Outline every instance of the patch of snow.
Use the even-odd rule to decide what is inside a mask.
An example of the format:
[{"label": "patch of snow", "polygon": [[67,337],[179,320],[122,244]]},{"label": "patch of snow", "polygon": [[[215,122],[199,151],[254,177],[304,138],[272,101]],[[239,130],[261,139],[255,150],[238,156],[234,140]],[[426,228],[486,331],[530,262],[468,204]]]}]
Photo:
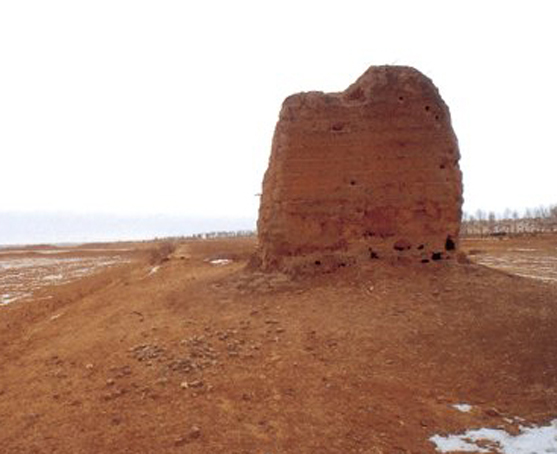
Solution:
[{"label": "patch of snow", "polygon": [[433,435],[435,436],[430,437],[430,441],[436,445],[436,450],[443,453],[458,452],[477,452],[484,453],[489,451],[480,447],[474,443],[470,443],[465,440],[465,436],[460,437],[452,435],[446,437],[438,435]]},{"label": "patch of snow", "polygon": [[72,264],[82,262],[84,261],[84,259],[78,258],[29,258],[25,259],[15,259],[5,262],[1,265],[3,269],[22,269],[40,267],[52,266],[60,264]]},{"label": "patch of snow", "polygon": [[36,253],[44,255],[58,254],[62,254],[72,252],[69,250],[63,250],[57,249],[53,249],[51,250],[40,250],[32,251],[34,250],[29,251],[25,251],[27,252]]},{"label": "patch of snow", "polygon": [[544,281],[549,282],[557,281],[557,278],[550,277],[546,276],[535,275],[522,273],[515,273],[519,276],[534,279],[540,280]]},{"label": "patch of snow", "polygon": [[82,251],[93,252],[127,252],[135,250],[132,248],[75,248],[77,249],[73,249],[73,251],[84,252]]},{"label": "patch of snow", "polygon": [[50,257],[26,258],[16,257],[12,258],[0,257],[0,305],[6,305],[32,296],[36,289],[49,285],[56,285],[63,284],[93,273],[110,266],[130,262],[118,256],[109,257],[104,256],[76,258],[68,257]]},{"label": "patch of snow", "polygon": [[9,304],[10,303],[12,298],[10,294],[0,294],[0,305],[7,304]]},{"label": "patch of snow", "polygon": [[447,453],[458,451],[465,452],[470,452],[489,453],[494,451],[503,454],[553,454],[557,453],[557,418],[547,426],[537,427],[520,427],[520,433],[514,436],[503,430],[486,428],[474,430],[470,430],[461,435],[451,435],[445,436],[435,435],[430,437],[430,441],[435,444],[437,451]]},{"label": "patch of snow", "polygon": [[60,274],[57,274],[53,275],[48,275],[43,277],[43,280],[48,281],[53,281],[60,280],[64,278],[64,275]]},{"label": "patch of snow", "polygon": [[233,261],[229,259],[215,259],[210,261],[210,263],[213,265],[227,265]]},{"label": "patch of snow", "polygon": [[453,404],[452,407],[461,412],[462,412],[466,413],[471,411],[472,410],[472,406],[469,404],[463,403],[459,403],[461,404]]},{"label": "patch of snow", "polygon": [[133,248],[81,248],[61,249],[14,249],[0,250],[0,255],[23,254],[38,254],[45,255],[58,254],[62,254],[76,252],[126,252],[133,251]]},{"label": "patch of snow", "polygon": [[30,296],[30,294],[28,293],[21,293],[19,294],[4,294],[0,295],[0,306],[3,305],[7,305],[16,301],[23,298]]}]

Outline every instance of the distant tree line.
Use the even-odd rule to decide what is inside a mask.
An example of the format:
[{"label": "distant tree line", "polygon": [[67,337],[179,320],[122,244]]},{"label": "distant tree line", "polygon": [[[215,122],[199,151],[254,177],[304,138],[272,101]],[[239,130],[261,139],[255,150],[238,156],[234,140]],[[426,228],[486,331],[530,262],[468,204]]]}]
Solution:
[{"label": "distant tree line", "polygon": [[250,237],[256,235],[256,232],[253,230],[237,230],[235,231],[217,231],[200,233],[191,235],[185,238],[190,239],[208,239],[219,238],[242,237]]},{"label": "distant tree line", "polygon": [[215,231],[199,233],[189,235],[179,236],[156,237],[152,240],[145,240],[145,242],[153,241],[158,242],[174,242],[182,240],[199,240],[219,238],[246,237],[256,236],[256,231],[252,230],[236,230],[234,231]]},{"label": "distant tree line", "polygon": [[527,209],[521,213],[516,210],[507,209],[502,213],[496,213],[492,211],[477,210],[474,214],[464,212],[462,218],[461,235],[466,236],[474,235],[485,236],[498,236],[528,233],[544,233],[557,232],[557,205],[546,207],[542,206],[535,208]]}]

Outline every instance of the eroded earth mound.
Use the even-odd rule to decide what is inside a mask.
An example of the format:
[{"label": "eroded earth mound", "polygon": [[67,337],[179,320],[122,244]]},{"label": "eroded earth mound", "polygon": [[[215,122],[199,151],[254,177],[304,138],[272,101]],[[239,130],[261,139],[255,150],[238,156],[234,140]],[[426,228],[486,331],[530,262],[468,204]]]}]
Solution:
[{"label": "eroded earth mound", "polygon": [[401,66],[370,67],[349,89],[339,93],[308,92],[292,95],[284,101],[275,132],[269,166],[265,175],[258,223],[259,239],[258,262],[263,269],[328,269],[370,259],[407,257],[425,262],[453,257],[456,250],[461,218],[462,190],[458,143],[452,128],[449,111],[431,80],[415,69]]},{"label": "eroded earth mound", "polygon": [[[557,287],[553,281],[542,282],[474,265],[435,262],[424,266],[418,263],[392,265],[382,260],[297,280],[276,272],[246,272],[245,267],[256,246],[254,239],[236,238],[180,242],[174,254],[155,265],[140,254],[146,243],[138,243],[131,262],[62,286],[43,287],[32,299],[0,306],[0,453],[5,454],[103,453],[220,454],[270,453],[279,454],[439,454],[431,438],[468,433],[470,429],[489,428],[516,434],[524,427],[545,427],[557,417]],[[504,257],[509,251],[522,251],[522,260],[532,264],[557,258],[557,237],[535,238],[462,240],[461,250],[484,250],[471,258]]]}]

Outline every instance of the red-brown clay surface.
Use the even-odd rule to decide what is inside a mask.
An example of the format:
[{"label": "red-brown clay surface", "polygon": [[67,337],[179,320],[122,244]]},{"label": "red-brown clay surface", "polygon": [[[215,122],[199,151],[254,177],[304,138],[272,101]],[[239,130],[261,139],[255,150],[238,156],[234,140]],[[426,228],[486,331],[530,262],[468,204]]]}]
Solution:
[{"label": "red-brown clay surface", "polygon": [[260,237],[259,264],[263,270],[329,269],[371,259],[410,257],[417,261],[439,260],[452,256],[456,250],[461,216],[462,191],[458,144],[451,125],[449,111],[431,80],[413,68],[394,66],[370,67],[352,86],[340,93],[309,92],[293,95],[285,100],[275,132],[269,166],[264,179],[258,225]]},{"label": "red-brown clay surface", "polygon": [[[11,453],[434,453],[429,436],[477,427],[517,427],[510,417],[520,416],[528,423],[543,423],[557,416],[557,286],[553,283],[524,278],[472,264],[465,265],[450,261],[393,266],[381,260],[298,281],[279,273],[253,273],[244,269],[255,248],[255,240],[184,241],[170,259],[153,264],[142,250],[132,262],[59,287],[43,288],[37,297],[48,295],[53,298],[0,306],[0,453]],[[463,241],[462,250],[481,249],[484,257],[505,247],[528,248],[526,238],[506,242],[495,240]],[[557,254],[555,236],[536,240],[541,249]],[[464,414],[450,405],[469,402],[473,411]],[[208,260],[231,258],[230,264],[213,265]]]}]

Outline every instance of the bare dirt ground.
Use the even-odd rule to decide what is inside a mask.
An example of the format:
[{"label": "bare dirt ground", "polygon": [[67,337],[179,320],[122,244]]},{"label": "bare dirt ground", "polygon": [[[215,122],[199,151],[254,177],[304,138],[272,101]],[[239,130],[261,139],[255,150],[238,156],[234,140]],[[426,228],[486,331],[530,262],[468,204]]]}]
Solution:
[{"label": "bare dirt ground", "polygon": [[[518,430],[518,416],[523,424],[546,423],[557,416],[557,284],[550,280],[533,279],[475,264],[435,263],[412,265],[371,262],[368,267],[352,268],[304,279],[246,271],[245,266],[256,242],[250,239],[183,242],[167,260],[154,261],[141,244],[131,261],[63,285],[40,287],[31,299],[0,306],[0,453],[434,453],[431,435],[457,432],[476,427],[504,427],[510,432]],[[557,237],[508,240],[466,240],[462,247],[475,262],[506,255],[512,249],[529,249],[533,258],[557,257]],[[462,412],[452,406],[461,403],[472,404],[471,412]]]}]

